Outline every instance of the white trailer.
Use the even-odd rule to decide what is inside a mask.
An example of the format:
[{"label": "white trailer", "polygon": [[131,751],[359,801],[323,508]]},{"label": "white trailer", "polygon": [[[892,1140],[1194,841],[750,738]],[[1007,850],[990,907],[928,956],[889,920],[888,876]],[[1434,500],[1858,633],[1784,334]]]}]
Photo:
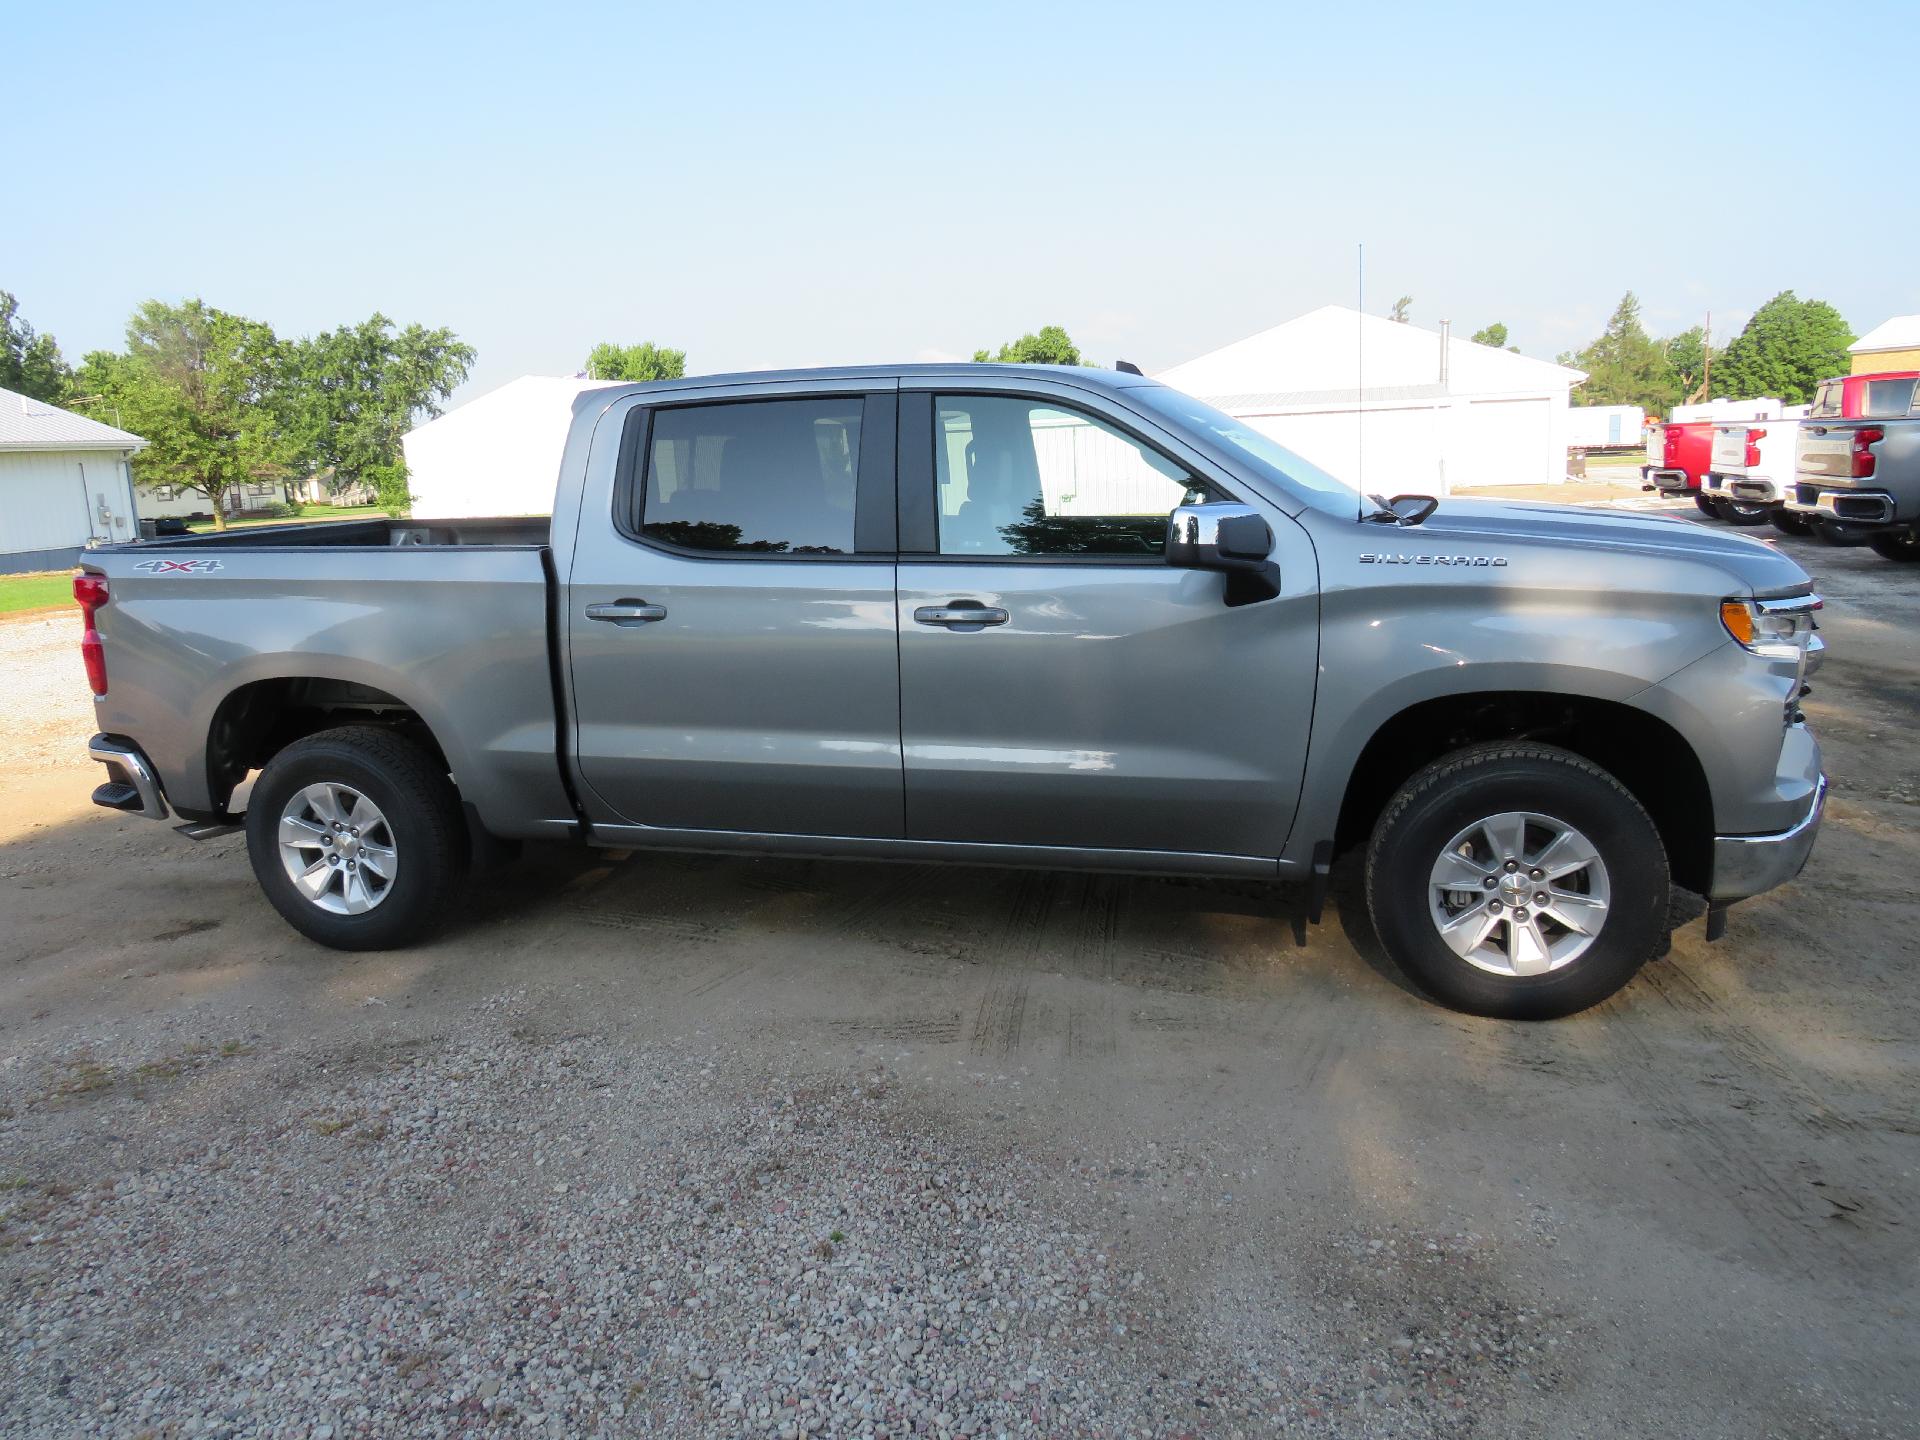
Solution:
[{"label": "white trailer", "polygon": [[1566,411],[1568,447],[1586,450],[1637,447],[1642,441],[1646,418],[1640,407],[1632,405],[1572,406]]}]

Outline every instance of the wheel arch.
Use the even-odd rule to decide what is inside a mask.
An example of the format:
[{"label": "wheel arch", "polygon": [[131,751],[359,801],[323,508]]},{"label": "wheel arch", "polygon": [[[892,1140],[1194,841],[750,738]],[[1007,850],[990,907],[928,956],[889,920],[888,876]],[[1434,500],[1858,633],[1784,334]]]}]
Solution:
[{"label": "wheel arch", "polygon": [[346,723],[371,723],[393,728],[421,747],[448,773],[457,773],[458,760],[444,739],[452,733],[443,716],[403,694],[388,677],[307,664],[295,672],[258,674],[232,685],[213,706],[202,727],[208,793],[215,811],[224,815],[234,790],[249,772],[262,768],[281,750],[308,735]]},{"label": "wheel arch", "polygon": [[1517,690],[1491,690],[1429,698],[1406,706],[1380,724],[1360,748],[1341,796],[1334,832],[1335,853],[1363,844],[1392,795],[1416,772],[1438,758],[1469,745],[1496,740],[1529,740],[1558,746],[1601,766],[1621,782],[1648,812],[1666,847],[1673,882],[1704,895],[1711,884],[1714,824],[1711,794],[1702,762],[1680,732],[1659,717],[1625,702],[1591,696]]}]

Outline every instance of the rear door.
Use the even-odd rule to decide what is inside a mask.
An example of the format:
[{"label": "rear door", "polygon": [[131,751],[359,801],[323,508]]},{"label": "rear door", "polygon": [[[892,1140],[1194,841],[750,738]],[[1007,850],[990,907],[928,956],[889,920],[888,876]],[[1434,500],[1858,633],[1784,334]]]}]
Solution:
[{"label": "rear door", "polygon": [[1267,602],[1228,607],[1225,576],[1170,568],[1162,559],[1168,513],[1187,496],[1245,500],[1168,436],[1076,389],[1028,380],[926,389],[903,380],[900,433],[901,541],[898,600],[907,835],[912,839],[1067,848],[1278,856],[1298,799],[1314,690],[1317,652],[1317,572],[1304,531],[1273,513],[1284,593]]},{"label": "rear door", "polygon": [[871,386],[851,392],[817,384],[773,394],[761,389],[710,400],[679,398],[631,406],[618,429],[619,456],[610,517],[583,512],[565,602],[579,769],[602,819],[667,829],[897,838],[902,832],[898,667],[894,612],[894,394]]}]

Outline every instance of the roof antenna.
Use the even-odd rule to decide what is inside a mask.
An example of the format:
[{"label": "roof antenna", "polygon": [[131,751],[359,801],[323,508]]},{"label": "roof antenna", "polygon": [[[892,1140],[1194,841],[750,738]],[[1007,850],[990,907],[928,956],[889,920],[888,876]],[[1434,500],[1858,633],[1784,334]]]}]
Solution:
[{"label": "roof antenna", "polygon": [[1356,473],[1354,479],[1356,494],[1356,522],[1364,521],[1364,345],[1364,241],[1357,244],[1356,308],[1357,314],[1356,341]]}]

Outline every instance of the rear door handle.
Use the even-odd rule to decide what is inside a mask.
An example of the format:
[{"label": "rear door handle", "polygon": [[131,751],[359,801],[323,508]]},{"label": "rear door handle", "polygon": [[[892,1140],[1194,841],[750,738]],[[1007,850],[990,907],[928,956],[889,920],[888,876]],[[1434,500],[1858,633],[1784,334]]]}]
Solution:
[{"label": "rear door handle", "polygon": [[665,619],[667,612],[666,607],[637,600],[622,600],[617,602],[589,604],[584,613],[592,620],[608,622],[624,626],[632,626]]},{"label": "rear door handle", "polygon": [[1002,625],[1009,621],[1009,613],[1006,609],[986,606],[977,601],[961,600],[942,606],[926,606],[915,608],[914,617],[916,622],[924,625],[943,626],[951,630],[974,631],[990,625]]}]

